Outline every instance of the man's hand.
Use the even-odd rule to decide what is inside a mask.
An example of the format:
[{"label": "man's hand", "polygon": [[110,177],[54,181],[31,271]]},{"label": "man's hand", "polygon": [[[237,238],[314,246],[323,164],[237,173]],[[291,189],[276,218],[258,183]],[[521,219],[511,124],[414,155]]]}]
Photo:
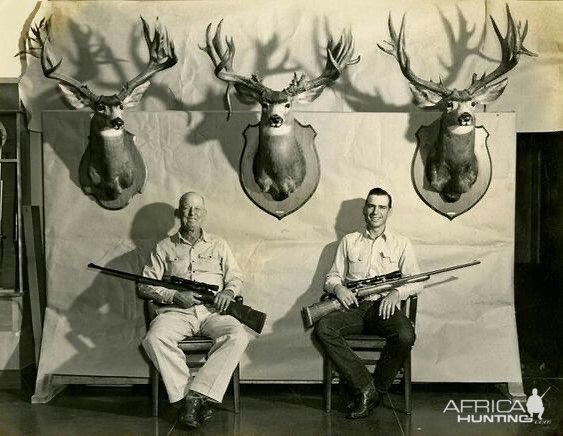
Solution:
[{"label": "man's hand", "polygon": [[173,298],[173,303],[183,308],[189,308],[195,305],[202,304],[202,302],[198,299],[202,296],[200,294],[190,291],[176,291]]},{"label": "man's hand", "polygon": [[221,312],[224,312],[228,307],[234,297],[234,293],[231,289],[227,289],[220,292],[215,295],[214,304],[217,309]]},{"label": "man's hand", "polygon": [[340,303],[344,306],[347,311],[352,305],[358,306],[359,305],[355,294],[349,289],[343,285],[337,285],[335,288],[335,294]]},{"label": "man's hand", "polygon": [[383,298],[379,307],[379,314],[383,319],[387,319],[391,317],[394,313],[397,308],[397,304],[400,302],[400,298],[399,293],[397,289],[393,289]]}]

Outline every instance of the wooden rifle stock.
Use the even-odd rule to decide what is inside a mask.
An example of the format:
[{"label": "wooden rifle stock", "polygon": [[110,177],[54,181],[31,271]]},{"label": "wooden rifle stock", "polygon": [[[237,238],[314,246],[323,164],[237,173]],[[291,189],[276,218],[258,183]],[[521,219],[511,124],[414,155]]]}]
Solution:
[{"label": "wooden rifle stock", "polygon": [[[393,279],[380,278],[379,284],[375,278],[364,280],[368,283],[365,287],[359,286],[354,288],[356,297],[361,300],[370,295],[376,294],[390,290],[406,284],[426,281],[433,275],[480,264],[480,261],[475,260],[468,263],[457,265],[415,275]],[[342,309],[343,307],[336,297],[331,297],[322,301],[302,308],[302,316],[305,327],[310,328],[321,318],[330,313]],[[355,281],[356,284],[363,281]]]},{"label": "wooden rifle stock", "polygon": [[[89,262],[88,267],[119,278],[133,281],[139,284],[143,284],[153,286],[160,286],[180,291],[191,291],[199,294],[198,299],[204,303],[213,304],[215,295],[219,288],[217,285],[213,285],[181,278],[176,276],[164,277],[160,280],[151,278],[110,268],[102,267]],[[224,313],[232,316],[256,332],[261,333],[264,326],[267,315],[237,301],[232,300]]]}]

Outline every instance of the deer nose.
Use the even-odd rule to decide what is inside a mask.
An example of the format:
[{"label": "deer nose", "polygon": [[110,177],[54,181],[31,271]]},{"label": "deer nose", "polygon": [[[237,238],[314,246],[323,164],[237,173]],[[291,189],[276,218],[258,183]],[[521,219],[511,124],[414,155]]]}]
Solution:
[{"label": "deer nose", "polygon": [[124,121],[121,118],[117,117],[119,118],[112,119],[110,123],[113,128],[117,130],[118,129],[119,129],[124,125]]},{"label": "deer nose", "polygon": [[466,111],[459,116],[458,121],[460,125],[468,125],[472,120],[472,115]]},{"label": "deer nose", "polygon": [[284,120],[283,119],[280,115],[274,114],[272,116],[271,115],[269,119],[271,127],[280,127],[283,123]]}]

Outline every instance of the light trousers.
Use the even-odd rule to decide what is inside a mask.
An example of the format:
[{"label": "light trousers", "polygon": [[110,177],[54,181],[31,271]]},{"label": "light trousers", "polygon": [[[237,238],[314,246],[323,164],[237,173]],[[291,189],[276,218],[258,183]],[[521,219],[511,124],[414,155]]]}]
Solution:
[{"label": "light trousers", "polygon": [[[146,352],[158,370],[165,385],[170,402],[176,402],[184,398],[189,390],[198,392],[216,401],[221,403],[233,372],[246,348],[249,340],[248,334],[240,322],[229,315],[222,315],[203,305],[198,305],[188,309],[169,307],[161,308],[159,313],[151,323],[150,327],[142,343]],[[178,347],[178,342],[190,336],[206,336],[216,340],[205,363],[198,371],[190,384],[190,370],[187,365],[184,352]]]}]

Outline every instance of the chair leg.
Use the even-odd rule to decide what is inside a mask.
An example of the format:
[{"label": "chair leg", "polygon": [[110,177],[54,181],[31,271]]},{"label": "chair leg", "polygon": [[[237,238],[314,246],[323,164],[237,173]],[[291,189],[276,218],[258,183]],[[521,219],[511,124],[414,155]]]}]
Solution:
[{"label": "chair leg", "polygon": [[323,360],[323,377],[324,391],[325,413],[331,413],[332,379],[332,364],[329,358],[325,357]]},{"label": "chair leg", "polygon": [[235,414],[238,414],[240,410],[240,367],[241,366],[237,365],[233,373],[232,379],[233,387],[233,392],[234,410]]},{"label": "chair leg", "polygon": [[412,385],[411,362],[410,352],[409,355],[405,361],[404,366],[404,383],[405,405],[405,413],[410,415],[412,411]]},{"label": "chair leg", "polygon": [[152,417],[158,417],[159,401],[159,375],[158,371],[154,365],[151,365],[150,373],[150,377],[152,396]]}]

